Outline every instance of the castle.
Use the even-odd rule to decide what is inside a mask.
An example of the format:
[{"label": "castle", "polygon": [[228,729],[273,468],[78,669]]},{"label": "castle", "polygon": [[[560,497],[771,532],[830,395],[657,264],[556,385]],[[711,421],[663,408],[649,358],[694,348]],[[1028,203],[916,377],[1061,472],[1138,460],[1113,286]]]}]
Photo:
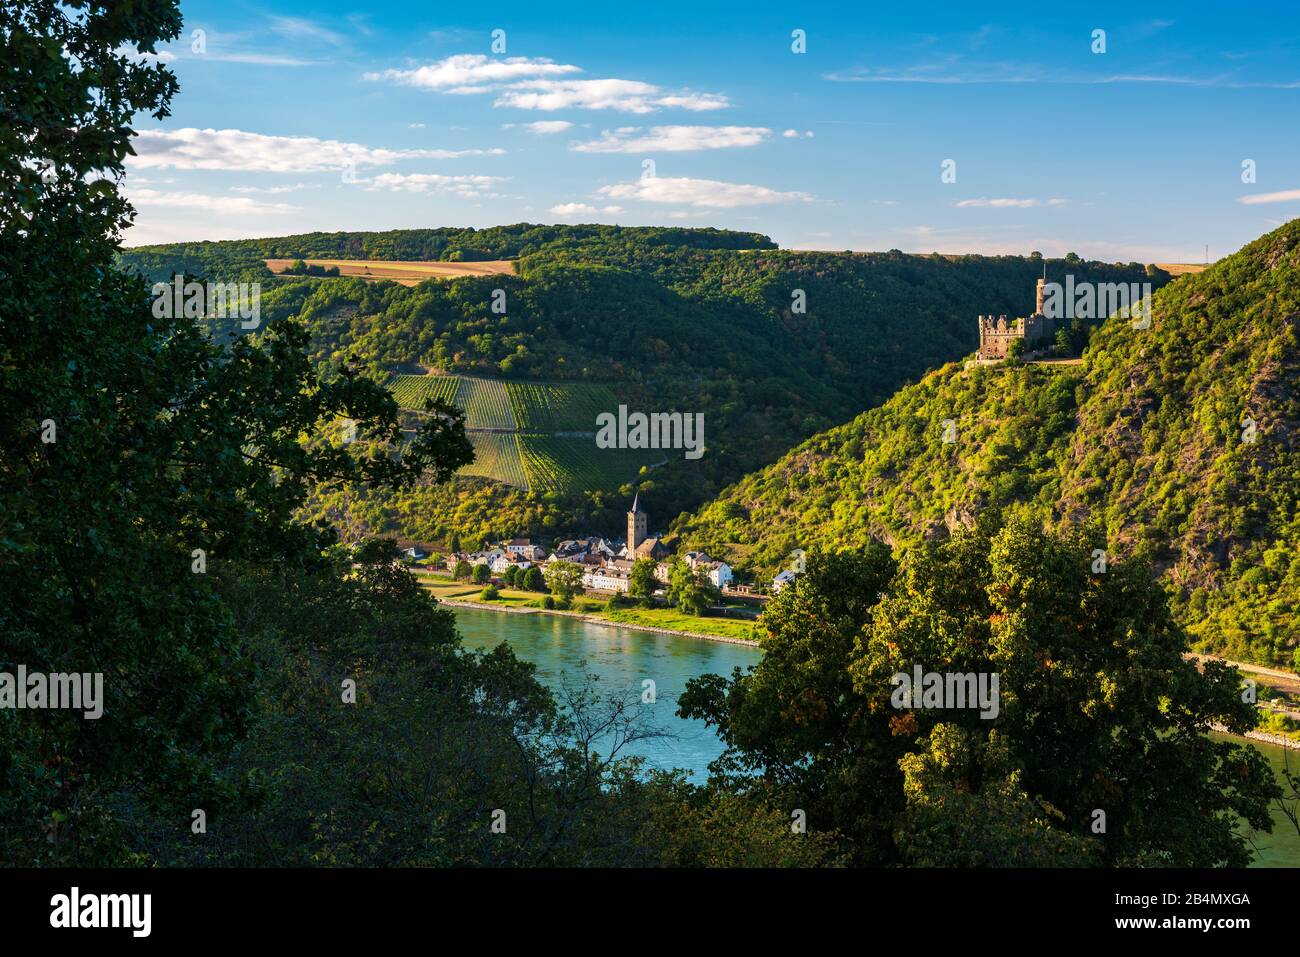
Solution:
[{"label": "castle", "polygon": [[1056,319],[1045,314],[1044,307],[1046,281],[1044,276],[1037,281],[1035,311],[1033,315],[1008,321],[1004,314],[998,317],[979,315],[980,345],[978,355],[980,359],[1007,359],[1011,342],[1017,339],[1023,340],[1026,353],[1039,346],[1050,344],[1056,333],[1058,325]]}]

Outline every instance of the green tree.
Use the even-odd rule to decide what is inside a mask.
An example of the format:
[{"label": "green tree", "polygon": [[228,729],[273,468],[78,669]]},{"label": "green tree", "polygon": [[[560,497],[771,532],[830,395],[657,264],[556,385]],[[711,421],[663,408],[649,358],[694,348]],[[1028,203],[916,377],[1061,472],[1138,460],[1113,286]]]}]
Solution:
[{"label": "green tree", "polygon": [[538,592],[545,591],[547,587],[544,575],[540,567],[533,565],[526,570],[523,577],[522,586],[526,590]]},{"label": "green tree", "polygon": [[[761,780],[850,838],[858,862],[1073,864],[1092,860],[1111,865],[1243,866],[1251,856],[1237,821],[1270,830],[1269,804],[1280,792],[1262,755],[1247,746],[1207,738],[1212,724],[1243,732],[1257,721],[1252,707],[1242,702],[1235,670],[1209,662],[1202,671],[1182,658],[1188,642],[1170,615],[1166,595],[1141,561],[1111,562],[1104,574],[1092,572],[1097,537],[1081,530],[1047,534],[1035,515],[1018,513],[1000,527],[988,519],[950,540],[910,552],[898,572],[881,585],[887,564],[883,551],[854,573],[851,557],[812,558],[804,575],[769,603],[764,659],[751,674],[693,680],[680,701],[681,712],[716,724],[728,747],[719,769],[757,771]],[[998,675],[1001,707],[992,721],[973,709],[896,708],[894,676],[920,665],[925,672]],[[923,832],[954,837],[914,847],[907,842]],[[1092,833],[1097,810],[1105,812],[1106,832]]]},{"label": "green tree", "polygon": [[513,586],[517,583],[517,578],[522,570],[516,565],[512,564],[508,565],[503,575],[504,582],[508,585]]},{"label": "green tree", "polygon": [[582,591],[582,568],[573,562],[557,561],[546,566],[545,575],[546,584],[556,601],[567,603]]},{"label": "green tree", "polygon": [[654,593],[660,584],[655,576],[656,563],[653,559],[643,558],[635,561],[630,572],[628,593],[631,597],[641,599],[646,602],[653,598]]},{"label": "green tree", "polygon": [[[349,481],[397,487],[424,475],[441,482],[472,457],[460,413],[447,405],[405,446],[395,403],[383,388],[345,367],[322,377],[305,355],[309,334],[294,321],[270,321],[257,338],[221,348],[162,291],[115,267],[116,246],[132,212],[118,190],[136,113],[165,118],[177,82],[161,63],[138,56],[179,35],[181,20],[175,1],[81,6],[36,0],[0,6],[4,43],[0,138],[0,458],[0,660],[23,663],[30,671],[103,673],[103,716],[94,721],[63,710],[28,710],[0,727],[0,859],[31,864],[121,863],[129,858],[115,795],[131,788],[139,807],[220,806],[232,792],[215,771],[223,755],[244,737],[254,714],[254,665],[227,595],[230,583],[247,569],[288,564],[322,573],[335,535],[294,522],[311,488]],[[357,441],[343,446],[329,437],[340,417],[357,423]]]},{"label": "green tree", "polygon": [[669,582],[666,591],[666,596],[669,603],[687,614],[701,616],[719,599],[719,593],[702,571],[692,570],[681,557],[674,557],[669,564]]},{"label": "green tree", "polygon": [[456,563],[454,568],[453,577],[458,580],[468,580],[472,573],[472,566],[465,559],[459,559]]},{"label": "green tree", "polygon": [[490,580],[491,574],[489,567],[485,564],[481,563],[473,564],[471,575],[472,583],[479,584],[484,584]]}]

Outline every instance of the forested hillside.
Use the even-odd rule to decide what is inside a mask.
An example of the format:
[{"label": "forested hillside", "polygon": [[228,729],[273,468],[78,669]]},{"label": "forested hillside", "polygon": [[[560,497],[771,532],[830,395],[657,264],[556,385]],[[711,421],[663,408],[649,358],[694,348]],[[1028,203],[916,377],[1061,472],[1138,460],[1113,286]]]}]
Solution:
[{"label": "forested hillside", "polygon": [[1257,661],[1296,665],[1298,608],[1300,604],[1300,460],[1297,449],[1300,295],[1300,224],[1297,219],[1199,274],[1185,277],[1154,294],[1149,330],[1116,316],[1094,332],[1081,367],[1045,365],[975,367],[951,363],[844,426],[816,435],[769,468],[743,479],[696,515],[683,517],[677,528],[688,542],[728,553],[764,575],[780,567],[791,549],[864,544],[874,533],[901,547],[944,534],[978,514],[1017,502],[1035,503],[1056,523],[1097,522],[1112,555],[1145,552],[1174,594],[1178,615],[1202,647]]},{"label": "forested hillside", "polygon": [[[775,460],[798,442],[884,400],[909,381],[976,348],[978,313],[1024,314],[1032,309],[1034,283],[1044,267],[1041,258],[802,252],[777,251],[765,236],[715,230],[524,225],[476,231],[422,230],[377,234],[330,234],[128,250],[121,262],[157,280],[183,268],[191,275],[262,282],[263,324],[294,315],[308,322],[316,364],[334,373],[349,365],[374,378],[433,369],[449,373],[520,380],[619,383],[619,396],[634,410],[704,412],[707,453],[695,462],[671,455],[662,467],[641,475],[643,498],[659,522],[697,506],[740,477]],[[441,542],[455,532],[472,541],[491,534],[535,534],[593,521],[611,531],[621,526],[621,495],[538,493],[520,498],[499,486],[469,481],[450,489],[416,488],[395,499],[367,500],[364,493],[317,503],[319,514],[355,527]],[[472,234],[484,258],[520,254],[518,275],[431,280],[410,288],[352,278],[272,277],[261,264],[262,256],[447,256]],[[1140,266],[1071,262],[1067,266],[1078,277],[1121,282],[1167,282],[1167,274]],[[494,290],[504,290],[504,313],[493,311]],[[1048,262],[1049,277],[1065,271],[1067,263]],[[448,517],[469,512],[491,522]]]}]

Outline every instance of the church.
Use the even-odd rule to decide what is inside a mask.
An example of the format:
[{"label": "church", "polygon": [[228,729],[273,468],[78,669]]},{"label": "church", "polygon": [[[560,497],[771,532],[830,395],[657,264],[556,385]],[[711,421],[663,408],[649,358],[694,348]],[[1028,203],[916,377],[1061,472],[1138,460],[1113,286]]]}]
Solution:
[{"label": "church", "polygon": [[648,514],[639,508],[639,491],[635,496],[630,510],[627,514],[627,535],[625,557],[629,559],[651,558],[658,561],[668,556],[670,552],[658,537],[648,537]]}]

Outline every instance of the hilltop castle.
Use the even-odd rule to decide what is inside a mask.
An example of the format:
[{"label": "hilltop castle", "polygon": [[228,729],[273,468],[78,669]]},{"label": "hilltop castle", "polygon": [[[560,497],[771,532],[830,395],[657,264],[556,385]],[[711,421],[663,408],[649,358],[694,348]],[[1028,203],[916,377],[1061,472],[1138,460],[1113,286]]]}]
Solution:
[{"label": "hilltop castle", "polygon": [[979,315],[980,345],[978,355],[979,359],[1006,359],[1012,341],[1022,339],[1026,353],[1039,345],[1050,344],[1057,331],[1057,320],[1044,314],[1045,286],[1045,275],[1037,281],[1035,311],[1033,315],[1008,321],[1006,315],[1001,315],[995,320],[992,315]]}]

